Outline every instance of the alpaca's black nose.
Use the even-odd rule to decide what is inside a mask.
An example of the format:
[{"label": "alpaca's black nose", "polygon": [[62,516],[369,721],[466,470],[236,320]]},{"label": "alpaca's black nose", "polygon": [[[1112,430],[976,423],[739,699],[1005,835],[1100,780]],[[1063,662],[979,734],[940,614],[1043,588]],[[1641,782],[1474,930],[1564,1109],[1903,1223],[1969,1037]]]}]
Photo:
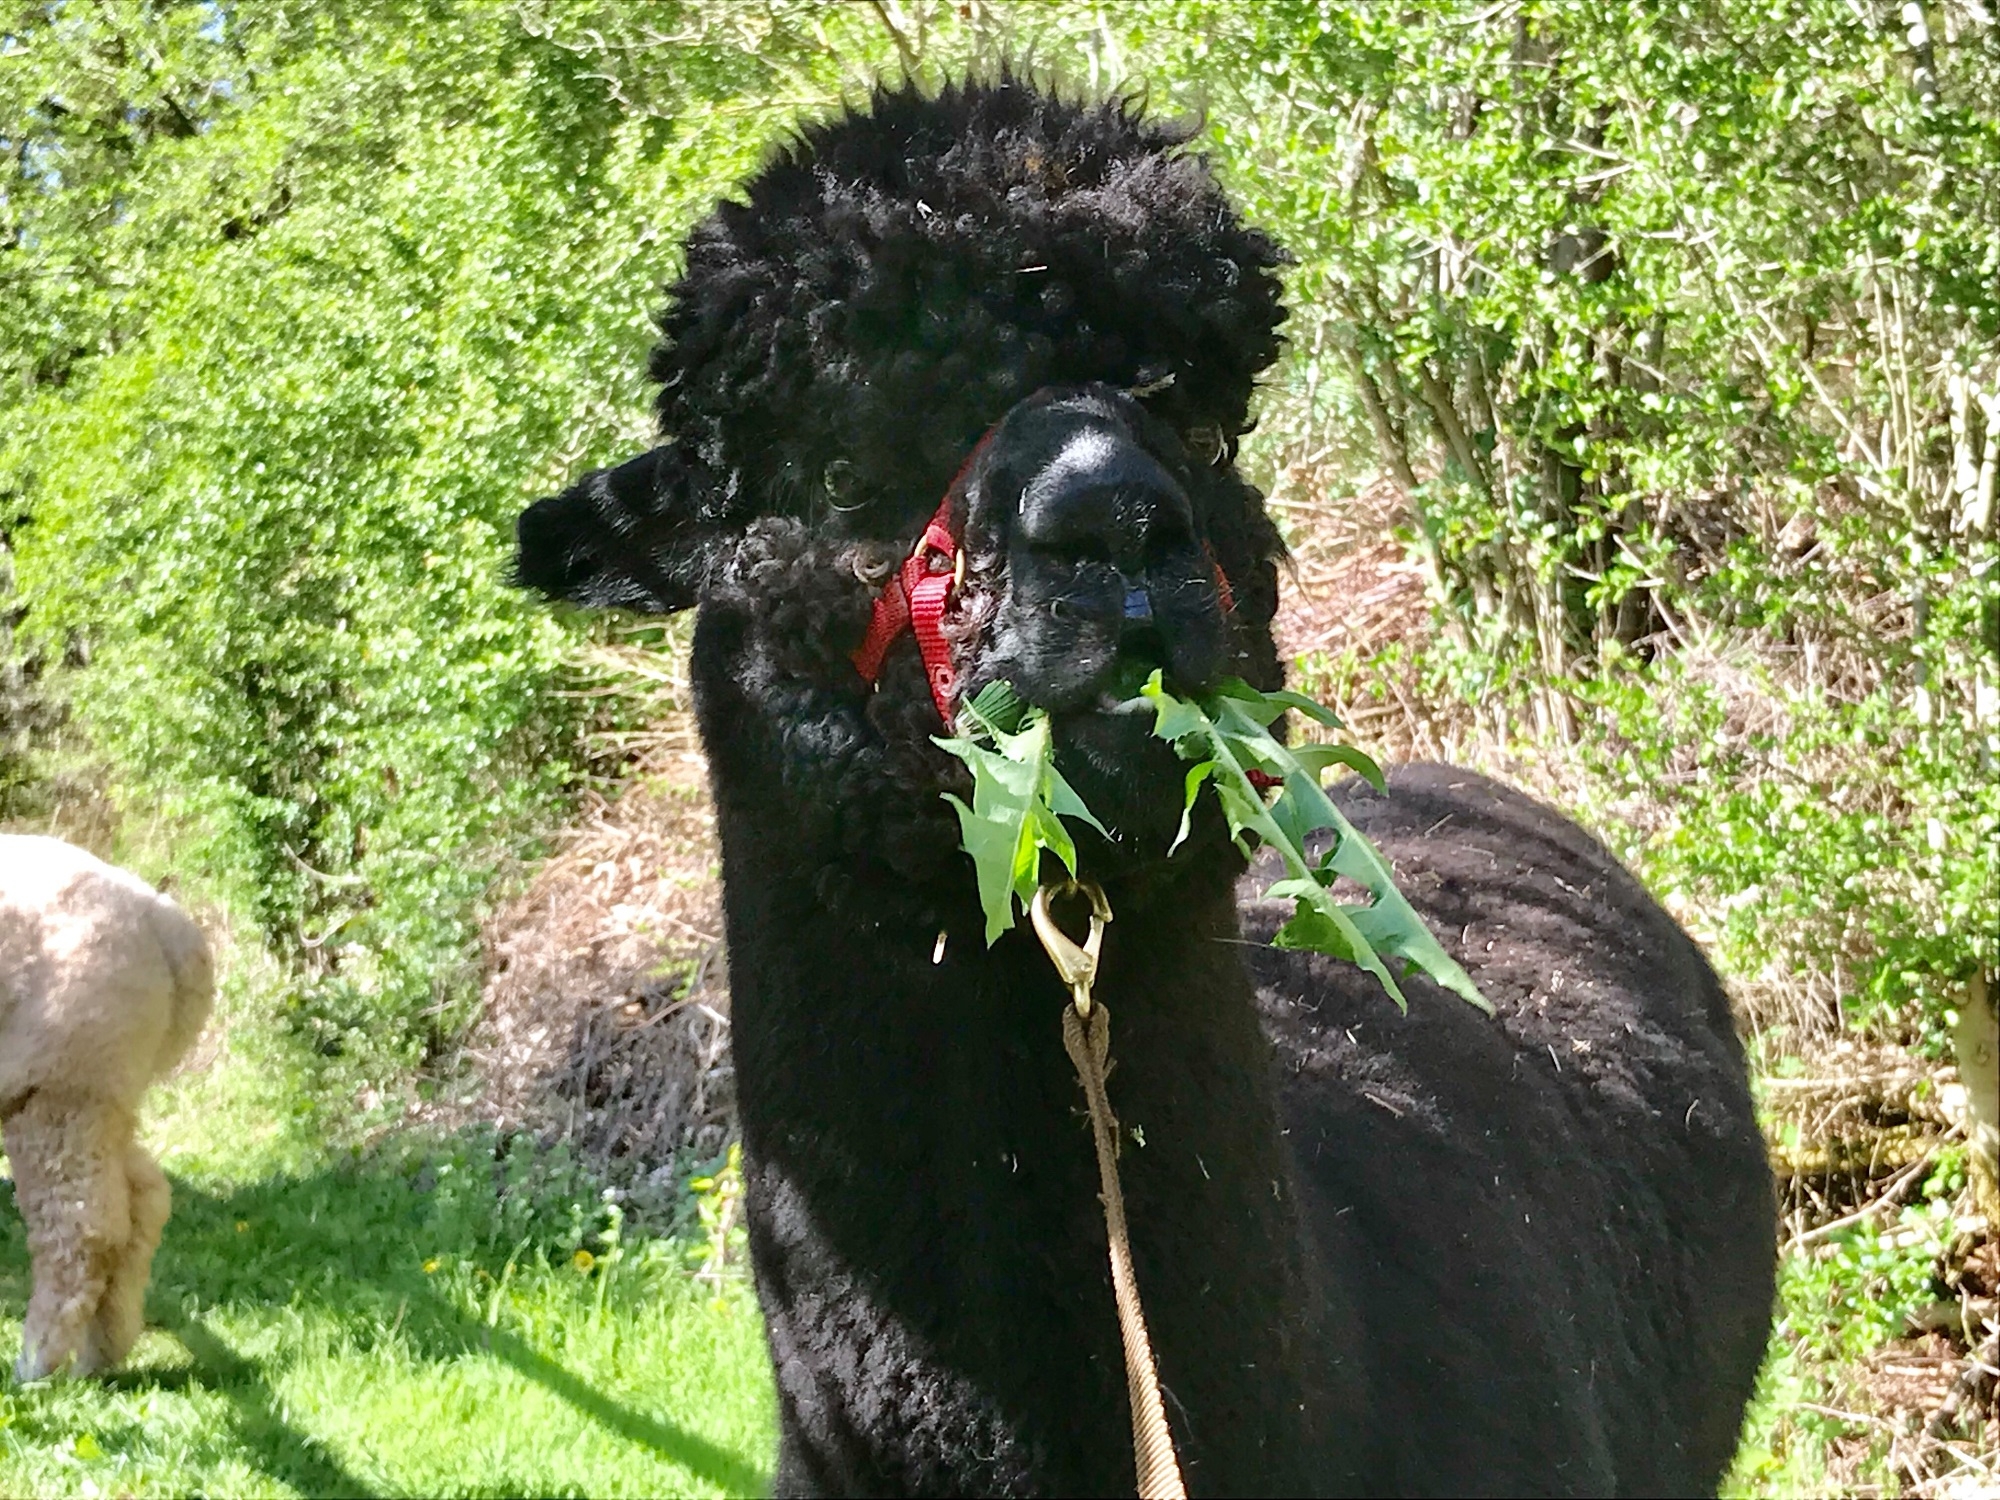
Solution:
[{"label": "alpaca's black nose", "polygon": [[1229,632],[1200,535],[1191,485],[1171,436],[1120,393],[1088,388],[1025,401],[996,427],[975,468],[977,505],[1008,538],[1006,601],[988,633],[990,646],[981,668],[1008,679],[1028,699],[1056,713],[1128,695],[1133,667],[1164,671],[1168,680],[1191,690],[1213,680],[1228,663]]},{"label": "alpaca's black nose", "polygon": [[1163,540],[1192,537],[1193,509],[1183,488],[1157,459],[1128,434],[1108,426],[1091,425],[1072,432],[1023,490],[1019,525],[1033,545],[1097,554],[1114,565],[1127,580],[1122,612],[1128,621],[1149,619],[1153,607],[1144,582],[1147,566]]}]

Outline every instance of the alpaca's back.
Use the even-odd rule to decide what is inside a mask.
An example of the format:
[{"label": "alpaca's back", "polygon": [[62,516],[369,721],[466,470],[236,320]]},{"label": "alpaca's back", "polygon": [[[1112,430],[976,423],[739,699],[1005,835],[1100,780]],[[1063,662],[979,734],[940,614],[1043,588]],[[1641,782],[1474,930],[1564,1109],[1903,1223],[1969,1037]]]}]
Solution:
[{"label": "alpaca's back", "polygon": [[[1340,800],[1394,865],[1401,888],[1498,1009],[1493,1021],[1420,979],[1407,982],[1407,1017],[1353,967],[1311,956],[1251,949],[1267,1026],[1284,1061],[1289,1138],[1323,1243],[1367,1320],[1381,1409],[1428,1412],[1427,1421],[1387,1440],[1398,1492],[1443,1493],[1466,1486],[1568,1493],[1712,1493],[1734,1449],[1741,1409],[1754,1381],[1774,1285],[1771,1183],[1725,998],[1700,952],[1626,871],[1573,823],[1476,773],[1423,765],[1398,772],[1386,797],[1354,784]],[[1247,936],[1267,937],[1280,913],[1249,902]]]},{"label": "alpaca's back", "polygon": [[191,1047],[209,1014],[214,978],[208,945],[198,926],[177,905],[137,877],[60,840],[40,836],[0,835],[0,1117],[30,1091],[56,1081],[85,1094],[129,1107]]}]

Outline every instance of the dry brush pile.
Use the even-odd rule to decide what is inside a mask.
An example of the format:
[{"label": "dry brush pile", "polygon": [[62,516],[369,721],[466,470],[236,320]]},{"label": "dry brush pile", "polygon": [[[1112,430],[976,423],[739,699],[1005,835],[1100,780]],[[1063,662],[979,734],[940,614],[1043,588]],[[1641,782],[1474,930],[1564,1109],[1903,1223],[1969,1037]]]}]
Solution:
[{"label": "dry brush pile", "polygon": [[464,1051],[483,1079],[479,1111],[503,1131],[528,1131],[547,1145],[562,1143],[592,1168],[621,1183],[670,1192],[686,1164],[714,1159],[735,1136],[727,975],[714,825],[703,764],[681,703],[683,656],[620,643],[596,648],[589,662],[593,693],[619,692],[653,710],[651,728],[601,733],[596,748],[621,768],[617,782],[585,793],[575,817],[528,886],[486,926],[483,1009]]}]

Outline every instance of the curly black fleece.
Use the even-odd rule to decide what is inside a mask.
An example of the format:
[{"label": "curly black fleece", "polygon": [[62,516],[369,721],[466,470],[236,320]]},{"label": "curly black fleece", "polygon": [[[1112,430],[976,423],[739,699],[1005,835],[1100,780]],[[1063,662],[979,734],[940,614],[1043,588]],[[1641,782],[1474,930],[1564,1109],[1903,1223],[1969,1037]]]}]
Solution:
[{"label": "curly black fleece", "polygon": [[[1200,533],[1232,583],[1232,671],[1274,685],[1278,532],[1232,464],[1254,379],[1277,352],[1279,250],[1240,222],[1183,136],[1116,108],[1073,105],[1006,77],[929,96],[906,87],[804,135],[696,232],[661,325],[661,447],[530,508],[520,524],[519,576],[554,597],[664,611],[700,603],[693,668],[721,829],[753,1263],[779,1385],[781,1493],[1131,1493],[1124,1380],[1088,1136],[1056,1025],[1064,992],[1022,931],[989,946],[944,790],[966,790],[907,639],[872,691],[850,664],[876,593],[985,431],[1042,386],[1139,387],[1146,410],[1212,465],[1187,479]],[[1115,907],[1098,994],[1110,1011],[1135,1256],[1181,1458],[1194,1494],[1712,1493],[1729,1456],[1767,1328],[1772,1276],[1770,1184],[1726,1004],[1699,951],[1601,847],[1551,811],[1471,774],[1420,766],[1343,800],[1390,856],[1419,911],[1499,1006],[1496,1022],[1416,978],[1405,1018],[1353,967],[1249,945],[1274,919],[1235,890],[1242,865],[1211,813],[1172,862],[1093,844]],[[973,681],[1011,576],[1004,516],[982,532],[958,506],[970,565],[958,628]],[[1159,748],[1131,770],[1138,801],[1174,798],[1181,769]]]},{"label": "curly black fleece", "polygon": [[[1016,402],[1049,383],[1163,386],[1148,405],[1200,445],[1233,456],[1256,377],[1278,351],[1280,248],[1238,220],[1200,158],[1174,150],[1186,134],[1112,106],[1082,109],[1005,78],[995,85],[877,92],[867,113],[812,126],[748,185],[746,203],[724,203],[690,235],[685,272],[670,289],[652,365],[663,445],[598,477],[586,499],[618,550],[610,556],[579,535],[523,537],[523,581],[578,602],[660,609],[694,603],[716,547],[753,518],[781,514],[812,520],[841,535],[904,540],[934,508],[980,433]],[[1249,507],[1250,535],[1214,538],[1231,575],[1276,539],[1259,507]]]},{"label": "curly black fleece", "polygon": [[934,504],[969,447],[996,415],[1049,382],[1139,384],[1175,377],[1153,408],[1182,427],[1207,424],[1228,440],[1242,430],[1254,377],[1273,359],[1281,310],[1270,269],[1283,259],[1273,242],[1238,221],[1199,158],[1171,151],[1183,135],[1112,108],[1082,110],[1026,87],[880,92],[860,130],[849,119],[811,128],[750,184],[746,202],[725,204],[695,231],[661,326],[665,337],[651,363],[663,429],[700,463],[713,519],[787,503],[803,514],[829,493],[868,535],[898,536],[908,529],[908,502]]}]

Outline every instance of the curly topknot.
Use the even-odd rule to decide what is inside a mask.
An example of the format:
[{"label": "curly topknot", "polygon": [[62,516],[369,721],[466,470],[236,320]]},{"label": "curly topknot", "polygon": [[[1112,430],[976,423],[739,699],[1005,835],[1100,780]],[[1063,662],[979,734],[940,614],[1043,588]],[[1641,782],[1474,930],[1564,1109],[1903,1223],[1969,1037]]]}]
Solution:
[{"label": "curly topknot", "polygon": [[1062,102],[1003,72],[996,81],[951,86],[929,98],[913,84],[877,92],[865,109],[808,129],[748,185],[746,202],[725,203],[691,234],[684,276],[671,288],[651,366],[663,434],[697,476],[689,491],[705,522],[739,522],[753,514],[815,515],[830,507],[857,536],[904,534],[930,509],[979,433],[1018,401],[1046,383],[1168,384],[1148,404],[1180,429],[1229,444],[1243,431],[1254,378],[1276,357],[1283,314],[1274,270],[1287,256],[1269,237],[1240,223],[1200,156],[1179,150],[1189,131],[1144,120],[1130,107]]}]

